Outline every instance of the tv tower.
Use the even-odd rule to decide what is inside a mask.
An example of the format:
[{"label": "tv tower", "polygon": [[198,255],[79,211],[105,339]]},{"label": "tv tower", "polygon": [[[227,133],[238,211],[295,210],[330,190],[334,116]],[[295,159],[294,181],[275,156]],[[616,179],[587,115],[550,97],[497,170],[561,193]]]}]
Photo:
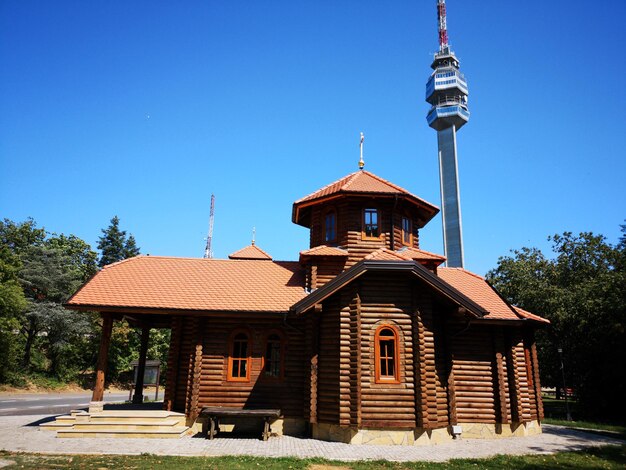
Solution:
[{"label": "tv tower", "polygon": [[209,227],[207,238],[207,241],[204,253],[204,258],[209,259],[213,258],[212,244],[214,221],[214,217],[215,197],[213,193],[211,196],[210,208]]},{"label": "tv tower", "polygon": [[459,71],[459,62],[448,43],[445,0],[437,0],[439,50],[434,56],[434,60],[430,67],[434,70],[426,85],[426,101],[432,105],[427,115],[428,125],[437,130],[443,227],[444,249],[448,267],[463,267],[464,261],[463,253],[462,230],[458,173],[456,133],[469,119],[470,114],[467,105],[468,88],[465,76]]}]

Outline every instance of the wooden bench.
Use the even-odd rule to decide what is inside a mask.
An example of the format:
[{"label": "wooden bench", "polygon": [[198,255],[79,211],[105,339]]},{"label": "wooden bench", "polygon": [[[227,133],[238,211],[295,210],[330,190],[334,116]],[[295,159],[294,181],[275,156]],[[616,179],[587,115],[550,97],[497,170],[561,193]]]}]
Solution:
[{"label": "wooden bench", "polygon": [[200,413],[200,417],[207,417],[209,420],[208,438],[212,440],[219,430],[219,422],[220,418],[228,417],[243,418],[263,418],[264,424],[262,435],[263,442],[268,440],[270,433],[270,420],[280,417],[281,413],[281,409],[246,409],[227,407],[215,406],[217,407],[204,407]]}]

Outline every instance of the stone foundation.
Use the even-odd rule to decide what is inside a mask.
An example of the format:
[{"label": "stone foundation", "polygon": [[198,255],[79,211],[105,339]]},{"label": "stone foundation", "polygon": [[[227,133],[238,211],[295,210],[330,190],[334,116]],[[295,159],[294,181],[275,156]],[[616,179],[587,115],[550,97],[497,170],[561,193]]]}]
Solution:
[{"label": "stone foundation", "polygon": [[[319,440],[358,444],[389,445],[435,445],[452,441],[453,438],[450,427],[426,430],[422,428],[402,430],[368,429],[347,428],[325,423],[312,424],[312,437]],[[524,423],[516,423],[508,425],[498,424],[468,423],[460,423],[461,432],[460,439],[493,439],[509,437],[537,435],[541,433],[541,426],[537,420]]]}]

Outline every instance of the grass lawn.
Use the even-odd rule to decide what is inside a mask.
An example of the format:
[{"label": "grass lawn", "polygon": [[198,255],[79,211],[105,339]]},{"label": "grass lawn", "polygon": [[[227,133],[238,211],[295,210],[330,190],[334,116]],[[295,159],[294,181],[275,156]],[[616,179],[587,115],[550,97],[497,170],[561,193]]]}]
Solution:
[{"label": "grass lawn", "polygon": [[319,459],[233,457],[185,457],[144,455],[136,456],[59,456],[19,453],[0,452],[0,460],[11,460],[17,464],[6,468],[47,469],[61,468],[74,469],[180,469],[235,470],[252,469],[274,470],[293,469],[322,470],[370,470],[379,469],[400,470],[423,469],[568,469],[622,469],[626,467],[626,445],[594,448],[578,452],[566,452],[550,455],[514,456],[499,456],[487,459],[460,459],[442,463],[421,462],[407,463],[397,463],[385,461],[335,462]]}]

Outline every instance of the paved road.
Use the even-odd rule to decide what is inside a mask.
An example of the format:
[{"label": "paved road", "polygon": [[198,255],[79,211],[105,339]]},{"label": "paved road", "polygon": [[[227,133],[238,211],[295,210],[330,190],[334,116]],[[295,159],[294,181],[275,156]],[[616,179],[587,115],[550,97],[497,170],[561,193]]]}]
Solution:
[{"label": "paved road", "polygon": [[[85,392],[81,393],[62,393],[40,394],[16,394],[0,395],[0,416],[23,415],[60,414],[67,414],[72,409],[78,409],[88,407],[91,396],[91,392]],[[110,403],[115,402],[122,402],[128,399],[128,393],[105,393],[105,401]]]}]

